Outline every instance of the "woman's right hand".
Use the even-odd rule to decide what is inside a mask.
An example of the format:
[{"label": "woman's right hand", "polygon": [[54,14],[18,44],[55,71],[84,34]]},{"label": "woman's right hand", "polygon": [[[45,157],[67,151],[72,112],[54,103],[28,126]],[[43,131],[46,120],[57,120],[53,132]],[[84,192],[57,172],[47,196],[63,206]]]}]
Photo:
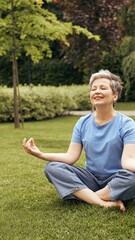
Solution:
[{"label": "woman's right hand", "polygon": [[39,149],[36,145],[33,138],[30,138],[27,142],[27,140],[25,137],[23,140],[23,146],[26,152],[36,157],[39,157],[41,153]]}]

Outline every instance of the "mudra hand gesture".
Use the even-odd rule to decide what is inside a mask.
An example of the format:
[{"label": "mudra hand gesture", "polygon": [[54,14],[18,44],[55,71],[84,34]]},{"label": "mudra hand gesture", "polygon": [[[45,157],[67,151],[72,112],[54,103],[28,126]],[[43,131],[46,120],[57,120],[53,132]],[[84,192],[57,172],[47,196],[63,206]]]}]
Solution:
[{"label": "mudra hand gesture", "polygon": [[25,137],[23,140],[23,146],[26,152],[36,157],[39,157],[40,153],[41,153],[38,147],[37,147],[33,138],[30,138],[27,142],[27,140]]}]

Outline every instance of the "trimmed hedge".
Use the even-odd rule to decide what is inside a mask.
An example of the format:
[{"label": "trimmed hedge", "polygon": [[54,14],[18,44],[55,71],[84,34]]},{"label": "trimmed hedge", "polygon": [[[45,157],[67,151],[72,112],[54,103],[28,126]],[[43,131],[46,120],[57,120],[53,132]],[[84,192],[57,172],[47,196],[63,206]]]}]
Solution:
[{"label": "trimmed hedge", "polygon": [[[81,86],[75,85],[71,86],[66,86],[56,87],[50,86],[46,87],[46,86],[19,86],[20,92],[20,103],[22,114],[23,120],[29,121],[32,120],[43,120],[56,117],[56,116],[65,115],[69,114],[69,111],[74,110],[86,110],[90,109],[89,92],[88,86],[84,85]],[[13,121],[14,117],[13,112],[13,89],[5,87],[0,87],[0,122],[6,122]]]}]

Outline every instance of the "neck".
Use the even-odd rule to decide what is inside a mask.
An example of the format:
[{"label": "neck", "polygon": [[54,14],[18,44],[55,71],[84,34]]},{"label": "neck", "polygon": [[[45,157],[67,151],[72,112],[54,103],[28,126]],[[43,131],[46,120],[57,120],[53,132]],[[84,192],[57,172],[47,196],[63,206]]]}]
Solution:
[{"label": "neck", "polygon": [[111,108],[110,109],[110,105],[108,109],[107,107],[100,109],[102,108],[96,108],[96,110],[94,114],[95,121],[100,124],[103,124],[110,121],[116,116],[116,112],[113,107]]}]

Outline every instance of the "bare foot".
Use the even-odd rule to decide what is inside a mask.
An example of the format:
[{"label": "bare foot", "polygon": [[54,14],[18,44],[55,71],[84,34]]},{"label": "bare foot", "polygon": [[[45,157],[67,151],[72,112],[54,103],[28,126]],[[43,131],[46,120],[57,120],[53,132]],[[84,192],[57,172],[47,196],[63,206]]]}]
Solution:
[{"label": "bare foot", "polygon": [[105,203],[103,206],[103,207],[108,208],[119,207],[120,211],[124,212],[126,210],[124,205],[122,201],[120,200],[119,200],[115,202],[107,201]]},{"label": "bare foot", "polygon": [[117,207],[118,205],[120,209],[123,213],[126,209],[122,201],[121,200],[117,200],[119,201],[116,201]]}]

